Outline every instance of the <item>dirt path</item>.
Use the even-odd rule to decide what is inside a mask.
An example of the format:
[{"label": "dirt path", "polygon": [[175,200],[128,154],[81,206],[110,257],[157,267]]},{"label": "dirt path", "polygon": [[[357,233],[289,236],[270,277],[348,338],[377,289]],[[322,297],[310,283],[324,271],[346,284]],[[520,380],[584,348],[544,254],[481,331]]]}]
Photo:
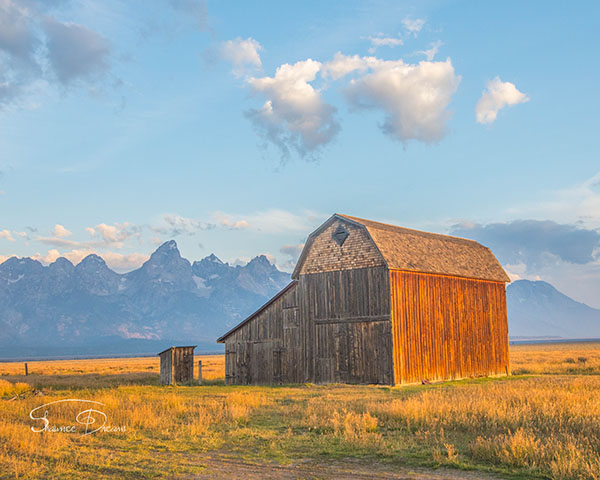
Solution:
[{"label": "dirt path", "polygon": [[429,469],[401,467],[396,467],[353,459],[343,460],[328,463],[306,462],[298,462],[287,466],[255,463],[216,455],[197,459],[207,468],[202,474],[186,477],[192,479],[229,479],[252,480],[269,480],[273,479],[294,480],[304,479],[319,480],[350,480],[354,479],[397,480],[475,480],[479,479],[496,480],[502,478],[494,475],[448,469]]}]

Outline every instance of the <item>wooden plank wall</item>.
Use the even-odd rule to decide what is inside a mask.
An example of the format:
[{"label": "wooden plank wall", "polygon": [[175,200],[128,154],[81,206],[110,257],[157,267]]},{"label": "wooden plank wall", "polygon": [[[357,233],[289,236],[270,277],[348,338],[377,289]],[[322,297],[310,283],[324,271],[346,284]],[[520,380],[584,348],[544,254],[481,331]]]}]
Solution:
[{"label": "wooden plank wall", "polygon": [[507,311],[504,283],[462,278],[451,276],[392,270],[390,274],[392,323],[393,329],[395,383],[401,384],[500,374],[509,374]]},{"label": "wooden plank wall", "polygon": [[160,381],[162,385],[167,385],[172,384],[173,380],[173,354],[172,349],[168,349],[160,354]]},{"label": "wooden plank wall", "polygon": [[186,383],[194,380],[193,374],[194,368],[194,347],[176,347],[173,352],[173,371],[175,383]]},{"label": "wooden plank wall", "polygon": [[283,344],[285,331],[288,342],[300,342],[296,337],[298,328],[295,324],[296,296],[296,285],[285,293],[247,323],[229,335],[225,340],[226,352],[226,384],[274,384],[291,382],[287,378],[295,378],[299,375],[296,370],[302,366],[294,362],[296,352],[284,352]]},{"label": "wooden plank wall", "polygon": [[300,321],[304,341],[303,350],[305,380],[320,383],[342,382],[347,383],[393,383],[393,348],[391,338],[389,275],[386,267],[373,267],[300,275],[298,296]]}]

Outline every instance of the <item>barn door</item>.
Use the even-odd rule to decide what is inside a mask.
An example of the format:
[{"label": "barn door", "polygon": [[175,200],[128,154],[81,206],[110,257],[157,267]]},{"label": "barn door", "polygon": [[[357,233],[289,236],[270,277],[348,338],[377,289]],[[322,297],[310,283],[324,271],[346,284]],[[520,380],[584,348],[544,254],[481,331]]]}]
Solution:
[{"label": "barn door", "polygon": [[283,310],[283,351],[280,356],[282,365],[281,377],[282,383],[298,383],[303,381],[302,374],[302,349],[303,343],[301,337],[302,332],[299,325],[297,308],[288,308]]}]

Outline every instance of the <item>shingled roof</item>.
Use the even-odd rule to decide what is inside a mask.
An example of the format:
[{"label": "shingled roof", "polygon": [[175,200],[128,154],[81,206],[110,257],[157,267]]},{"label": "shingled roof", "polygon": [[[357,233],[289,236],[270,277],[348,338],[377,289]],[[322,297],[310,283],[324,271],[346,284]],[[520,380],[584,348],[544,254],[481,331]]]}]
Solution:
[{"label": "shingled roof", "polygon": [[304,249],[298,261],[292,277],[296,279],[313,239],[327,226],[337,219],[345,220],[365,228],[382,255],[389,269],[404,270],[448,275],[502,282],[510,282],[509,278],[492,252],[486,247],[475,241],[462,238],[420,231],[396,226],[359,218],[341,214],[334,214],[330,219],[309,236]]}]

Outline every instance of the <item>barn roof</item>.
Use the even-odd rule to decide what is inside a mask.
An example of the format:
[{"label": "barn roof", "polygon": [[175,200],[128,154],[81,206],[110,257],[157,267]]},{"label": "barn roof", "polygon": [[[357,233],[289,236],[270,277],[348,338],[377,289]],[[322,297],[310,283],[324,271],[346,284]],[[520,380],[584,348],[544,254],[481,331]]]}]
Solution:
[{"label": "barn roof", "polygon": [[223,343],[226,338],[233,333],[246,324],[262,312],[279,298],[290,289],[297,284],[297,281],[293,280],[279,292],[257,310],[240,323],[231,329],[226,333],[217,339],[217,343]]},{"label": "barn roof", "polygon": [[309,236],[292,276],[297,279],[313,239],[336,219],[344,220],[365,228],[382,255],[389,269],[406,270],[427,273],[441,274],[501,282],[510,282],[509,278],[490,249],[473,240],[415,230],[359,218],[341,214],[335,214]]}]

